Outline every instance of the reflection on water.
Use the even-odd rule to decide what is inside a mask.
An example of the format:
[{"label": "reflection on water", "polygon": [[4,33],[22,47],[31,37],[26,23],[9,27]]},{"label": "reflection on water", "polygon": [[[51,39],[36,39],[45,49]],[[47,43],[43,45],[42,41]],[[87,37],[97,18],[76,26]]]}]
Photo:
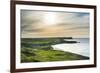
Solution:
[{"label": "reflection on water", "polygon": [[89,42],[89,38],[77,38],[73,39],[69,39],[71,40],[65,39],[63,40],[68,41],[77,41],[79,43],[64,43],[53,45],[51,46],[56,50],[60,50],[70,52],[81,55],[89,57],[90,55],[90,48],[89,44],[90,46]]}]

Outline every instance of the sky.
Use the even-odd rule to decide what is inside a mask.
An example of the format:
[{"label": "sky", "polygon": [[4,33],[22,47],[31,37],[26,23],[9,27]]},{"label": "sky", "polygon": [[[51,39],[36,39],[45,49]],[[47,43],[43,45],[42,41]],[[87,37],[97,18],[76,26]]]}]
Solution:
[{"label": "sky", "polygon": [[37,37],[35,38],[40,37],[67,37],[82,38],[89,38],[89,23],[90,25],[89,20],[90,15],[89,13],[81,12],[82,13],[76,12],[61,12],[57,11],[59,12],[49,11],[42,11],[26,10],[21,10],[21,14],[20,12],[21,18],[21,38],[32,38]]}]

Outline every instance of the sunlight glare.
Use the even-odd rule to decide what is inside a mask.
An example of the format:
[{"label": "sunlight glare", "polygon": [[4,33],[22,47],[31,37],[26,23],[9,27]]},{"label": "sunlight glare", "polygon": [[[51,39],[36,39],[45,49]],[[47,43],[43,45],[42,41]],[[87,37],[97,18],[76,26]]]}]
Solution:
[{"label": "sunlight glare", "polygon": [[57,21],[57,19],[56,14],[52,13],[47,13],[44,15],[44,19],[43,20],[46,25],[55,25]]}]

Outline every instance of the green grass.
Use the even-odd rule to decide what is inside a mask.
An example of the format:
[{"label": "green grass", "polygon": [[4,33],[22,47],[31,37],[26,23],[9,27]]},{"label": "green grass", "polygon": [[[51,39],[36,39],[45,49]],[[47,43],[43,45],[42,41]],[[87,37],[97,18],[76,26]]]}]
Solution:
[{"label": "green grass", "polygon": [[44,45],[40,46],[32,46],[32,44],[43,44],[48,42],[48,43],[52,42],[53,44],[56,40],[56,43],[58,41],[59,43],[59,38],[58,40],[56,39],[51,40],[53,39],[40,40],[28,39],[22,39],[21,46],[21,60],[22,64],[24,62],[44,62],[59,61],[67,61],[71,60],[69,61],[74,60],[81,60],[90,59],[87,57],[83,56],[68,52],[66,52],[58,50],[52,50],[54,49],[50,46],[52,45],[48,45],[42,46]]}]

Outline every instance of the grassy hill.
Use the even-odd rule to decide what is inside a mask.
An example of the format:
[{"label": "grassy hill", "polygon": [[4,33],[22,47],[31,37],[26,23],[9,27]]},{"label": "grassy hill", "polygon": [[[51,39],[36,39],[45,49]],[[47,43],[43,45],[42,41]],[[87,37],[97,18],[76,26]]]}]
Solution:
[{"label": "grassy hill", "polygon": [[53,44],[61,43],[62,40],[58,38],[59,39],[36,39],[28,38],[24,38],[20,40],[22,41],[21,44],[21,62],[43,62],[58,61],[67,61],[71,60],[69,61],[74,60],[83,60],[90,59],[87,57],[76,54],[68,52],[57,50],[52,50],[54,49],[50,46]]}]

